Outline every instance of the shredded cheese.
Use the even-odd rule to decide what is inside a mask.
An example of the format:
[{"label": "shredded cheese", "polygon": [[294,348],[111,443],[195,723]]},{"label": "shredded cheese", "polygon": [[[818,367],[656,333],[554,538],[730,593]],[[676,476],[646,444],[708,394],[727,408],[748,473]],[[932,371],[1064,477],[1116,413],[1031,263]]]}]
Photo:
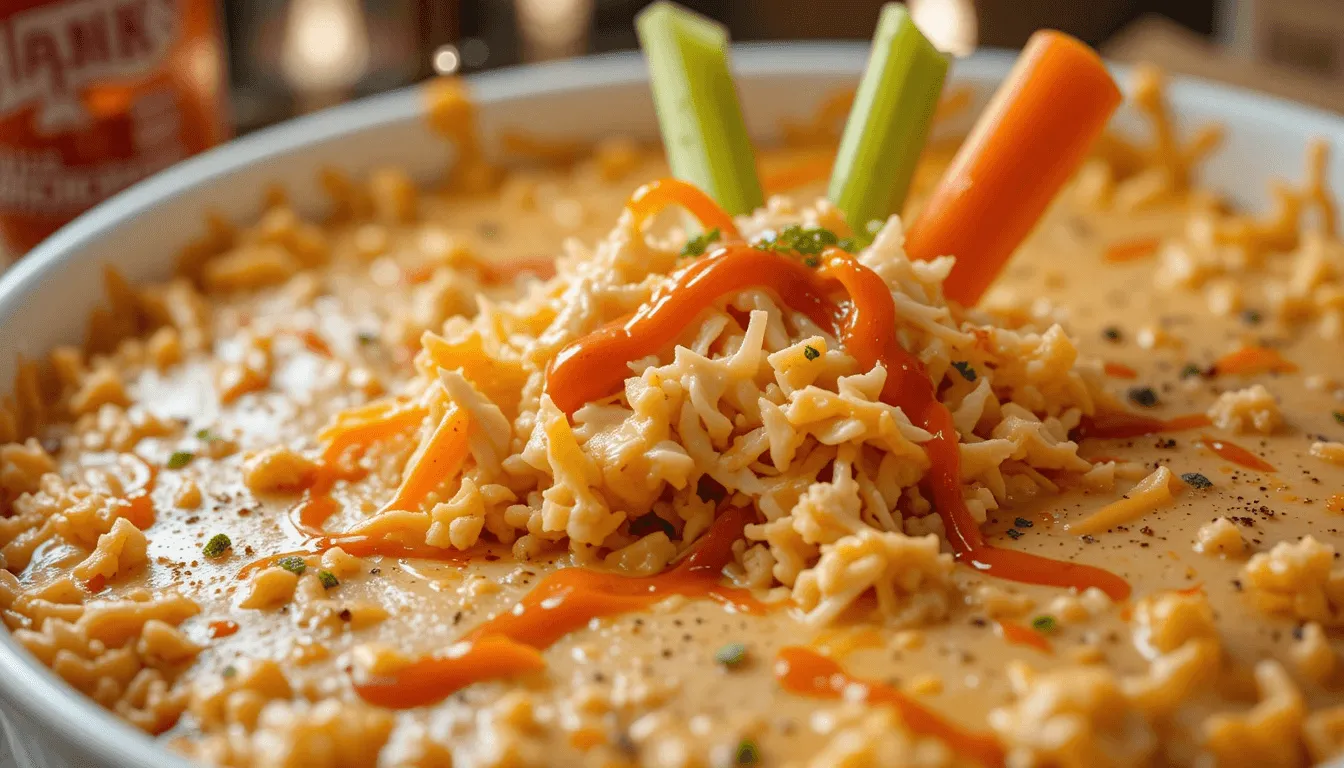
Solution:
[{"label": "shredded cheese", "polygon": [[374,443],[405,431],[421,423],[427,414],[427,408],[422,404],[395,400],[384,400],[344,411],[335,415],[330,423],[317,434],[318,441],[326,444],[321,455],[324,462],[333,462],[352,447],[365,448]]},{"label": "shredded cheese", "polygon": [[446,411],[430,436],[410,459],[401,483],[394,498],[386,506],[386,510],[416,510],[433,491],[447,478],[455,477],[460,471],[469,453],[469,434],[470,420],[465,410],[450,402]]},{"label": "shredded cheese", "polygon": [[440,369],[459,372],[483,395],[498,405],[505,415],[511,417],[517,414],[518,405],[529,376],[520,362],[500,358],[489,353],[480,334],[470,334],[453,343],[432,332],[426,332],[421,339],[424,353],[433,365],[432,371]]},{"label": "shredded cheese", "polygon": [[1173,500],[1170,485],[1173,475],[1167,467],[1161,466],[1133,487],[1130,493],[1118,500],[1109,504],[1078,523],[1066,528],[1072,533],[1079,535],[1096,534],[1122,524],[1134,521]]}]

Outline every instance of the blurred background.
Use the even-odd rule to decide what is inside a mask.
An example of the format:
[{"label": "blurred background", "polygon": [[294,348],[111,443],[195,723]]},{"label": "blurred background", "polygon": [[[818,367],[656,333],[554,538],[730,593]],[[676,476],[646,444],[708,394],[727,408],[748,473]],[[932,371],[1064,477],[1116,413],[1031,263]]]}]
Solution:
[{"label": "blurred background", "polygon": [[[343,100],[415,82],[437,71],[468,73],[521,63],[636,48],[632,19],[646,3],[639,0],[228,0],[223,3],[234,128],[241,133]],[[964,55],[979,46],[1020,47],[1035,28],[1054,27],[1075,34],[1117,60],[1149,60],[1176,71],[1225,80],[1338,110],[1344,109],[1344,1],[1331,0],[907,0],[919,26],[941,47]],[[883,0],[683,0],[685,4],[729,25],[735,40],[838,39],[867,40]]]}]

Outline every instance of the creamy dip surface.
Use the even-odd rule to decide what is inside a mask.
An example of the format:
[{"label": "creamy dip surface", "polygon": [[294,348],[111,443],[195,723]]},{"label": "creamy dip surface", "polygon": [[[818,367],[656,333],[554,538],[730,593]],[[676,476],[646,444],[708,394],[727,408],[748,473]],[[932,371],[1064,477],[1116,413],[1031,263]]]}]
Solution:
[{"label": "creamy dip surface", "polygon": [[[860,260],[884,276],[896,297],[949,327],[974,326],[995,350],[980,356],[913,323],[899,333],[939,376],[938,396],[960,420],[982,377],[1026,377],[968,425],[999,450],[968,478],[976,454],[962,447],[962,487],[990,545],[1104,569],[1127,587],[1049,586],[1000,578],[953,559],[944,521],[918,488],[929,462],[904,451],[924,440],[889,414],[866,420],[882,380],[826,402],[840,415],[796,440],[801,485],[776,497],[710,478],[681,415],[639,463],[609,446],[660,427],[656,418],[615,412],[646,380],[691,403],[760,326],[784,321],[761,291],[726,297],[675,339],[705,360],[676,359],[672,343],[632,368],[601,414],[540,405],[546,360],[504,364],[479,324],[498,311],[502,338],[557,336],[556,349],[635,309],[697,256],[683,256],[682,217],[667,213],[640,234],[625,209],[633,189],[668,173],[654,151],[619,139],[595,147],[525,146],[531,160],[506,174],[469,157],[440,192],[418,191],[394,168],[360,181],[329,175],[337,214],[320,224],[301,219],[274,193],[258,223],[222,225],[186,252],[176,281],[131,287],[111,276],[108,306],[92,319],[89,348],[54,350],[48,365],[27,367],[7,407],[0,461],[0,610],[15,640],[78,689],[182,754],[228,766],[898,766],[1309,765],[1344,751],[1344,567],[1337,562],[1344,511],[1344,247],[1336,240],[1332,202],[1311,171],[1281,196],[1291,217],[1258,219],[1230,212],[1185,177],[1212,140],[1203,134],[1166,148],[1109,139],[1043,220],[976,312],[945,314],[934,273],[909,272],[894,221]],[[835,365],[816,391],[839,392],[836,377],[865,375],[830,334],[798,324],[767,327],[752,386],[783,404],[706,427],[716,460],[798,412],[797,365]],[[821,131],[761,157],[771,209],[738,222],[746,238],[794,223],[843,229],[820,196],[832,137]],[[597,294],[572,335],[553,330],[587,278],[579,265],[608,255],[625,282]],[[471,141],[469,107],[453,84],[437,85],[432,110],[456,142]],[[847,491],[832,468],[853,461],[909,481]],[[565,440],[580,440],[589,458],[579,494],[562,485]],[[940,176],[952,148],[931,148],[915,196]],[[791,513],[795,541],[765,530],[772,503]],[[448,450],[454,408],[472,442],[469,459]],[[492,446],[491,413],[462,387],[500,405],[507,434]],[[607,479],[596,456],[622,456],[639,476]],[[725,554],[707,574],[685,558],[719,543]],[[541,617],[508,637],[478,628]],[[678,364],[691,371],[686,393],[665,388]],[[447,352],[421,351],[426,330],[452,342]],[[750,401],[737,382],[707,402]],[[908,270],[883,273],[884,247]],[[470,355],[464,377],[437,372]],[[556,306],[529,316],[510,301]],[[490,450],[502,469],[482,474]]]}]

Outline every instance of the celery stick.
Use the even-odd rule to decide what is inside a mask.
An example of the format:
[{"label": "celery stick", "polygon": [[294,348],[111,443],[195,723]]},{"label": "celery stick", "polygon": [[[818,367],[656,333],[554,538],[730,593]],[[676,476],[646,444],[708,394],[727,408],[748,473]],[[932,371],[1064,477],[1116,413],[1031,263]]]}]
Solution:
[{"label": "celery stick", "polygon": [[636,26],[648,63],[655,106],[671,170],[676,177],[699,186],[731,215],[746,214],[763,205],[763,194],[758,180],[753,152],[730,71],[727,32],[723,26],[670,2],[656,2],[637,15]]},{"label": "celery stick", "polygon": [[871,242],[870,222],[881,221],[901,210],[921,151],[925,143],[949,64],[947,56],[937,51],[915,26],[903,4],[889,3],[883,8],[864,75],[858,89],[837,154],[828,191],[829,198],[844,215],[859,243]]}]

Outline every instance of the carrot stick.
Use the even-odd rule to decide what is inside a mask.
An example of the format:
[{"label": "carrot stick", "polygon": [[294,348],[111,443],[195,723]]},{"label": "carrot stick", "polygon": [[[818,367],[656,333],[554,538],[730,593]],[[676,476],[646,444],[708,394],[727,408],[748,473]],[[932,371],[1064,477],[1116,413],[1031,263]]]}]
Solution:
[{"label": "carrot stick", "polygon": [[1027,236],[1060,188],[1076,171],[1122,97],[1097,54],[1078,40],[1057,31],[1041,31],[1033,35],[1004,85],[1000,87],[926,205],[906,235],[906,251],[912,258],[927,259],[953,254],[958,260],[943,288],[947,297],[968,306],[975,303],[1001,270],[1011,253]]}]

